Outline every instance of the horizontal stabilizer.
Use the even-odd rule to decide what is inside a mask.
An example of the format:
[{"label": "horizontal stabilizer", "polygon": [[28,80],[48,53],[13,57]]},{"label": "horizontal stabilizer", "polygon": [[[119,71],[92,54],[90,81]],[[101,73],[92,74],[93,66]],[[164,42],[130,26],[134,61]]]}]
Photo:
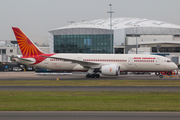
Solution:
[{"label": "horizontal stabilizer", "polygon": [[18,59],[31,62],[35,62],[33,61],[25,58],[21,58],[17,56],[8,56],[12,58],[11,59],[17,58]]}]

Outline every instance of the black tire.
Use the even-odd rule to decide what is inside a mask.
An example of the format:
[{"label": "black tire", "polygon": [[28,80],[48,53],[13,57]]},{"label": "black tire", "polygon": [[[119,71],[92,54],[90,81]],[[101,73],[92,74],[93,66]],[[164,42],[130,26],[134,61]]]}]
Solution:
[{"label": "black tire", "polygon": [[158,76],[160,75],[160,72],[155,72],[155,75]]},{"label": "black tire", "polygon": [[101,76],[98,74],[96,74],[96,78],[99,78]]},{"label": "black tire", "polygon": [[171,76],[172,74],[171,70],[170,72],[169,70],[167,73],[168,76]]},{"label": "black tire", "polygon": [[91,78],[95,78],[95,74],[91,74]]},{"label": "black tire", "polygon": [[163,75],[159,75],[160,78],[163,78]]},{"label": "black tire", "polygon": [[90,78],[90,75],[88,74],[87,73],[86,78]]}]

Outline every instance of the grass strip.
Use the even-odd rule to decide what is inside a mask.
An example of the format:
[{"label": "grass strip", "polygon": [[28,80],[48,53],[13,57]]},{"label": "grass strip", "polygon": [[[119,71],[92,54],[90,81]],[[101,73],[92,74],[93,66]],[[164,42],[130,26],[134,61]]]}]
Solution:
[{"label": "grass strip", "polygon": [[55,92],[33,91],[1,91],[0,94],[0,110],[3,111],[180,111],[180,92],[81,92],[83,91],[77,92],[59,92],[53,91]]},{"label": "grass strip", "polygon": [[176,86],[176,87],[180,86],[180,80],[62,80],[58,81],[54,80],[0,80],[0,86]]}]

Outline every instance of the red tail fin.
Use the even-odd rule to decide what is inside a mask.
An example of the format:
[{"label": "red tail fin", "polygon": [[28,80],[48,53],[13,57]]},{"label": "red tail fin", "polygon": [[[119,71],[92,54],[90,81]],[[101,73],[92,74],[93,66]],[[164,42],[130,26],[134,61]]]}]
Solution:
[{"label": "red tail fin", "polygon": [[44,53],[40,51],[42,50],[39,50],[37,46],[22,32],[19,28],[12,27],[13,30],[17,40],[19,46],[22,54],[24,58],[25,57],[32,57],[36,55],[40,55]]}]

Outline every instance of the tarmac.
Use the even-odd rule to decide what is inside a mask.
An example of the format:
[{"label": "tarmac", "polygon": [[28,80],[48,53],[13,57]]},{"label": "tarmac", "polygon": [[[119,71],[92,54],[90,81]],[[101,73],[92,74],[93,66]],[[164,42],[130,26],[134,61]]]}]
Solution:
[{"label": "tarmac", "polygon": [[127,112],[109,111],[0,111],[0,120],[96,120],[94,119],[101,120],[142,120],[179,120],[180,116],[180,112]]},{"label": "tarmac", "polygon": [[165,76],[162,78],[157,77],[159,76],[146,74],[142,75],[128,75],[110,76],[103,76],[102,74],[100,78],[86,78],[86,73],[82,73],[64,74],[42,74],[38,75],[34,73],[36,72],[0,72],[0,80],[56,80],[58,77],[61,80],[93,80],[180,80],[180,77],[178,75],[169,77],[170,76]]}]

